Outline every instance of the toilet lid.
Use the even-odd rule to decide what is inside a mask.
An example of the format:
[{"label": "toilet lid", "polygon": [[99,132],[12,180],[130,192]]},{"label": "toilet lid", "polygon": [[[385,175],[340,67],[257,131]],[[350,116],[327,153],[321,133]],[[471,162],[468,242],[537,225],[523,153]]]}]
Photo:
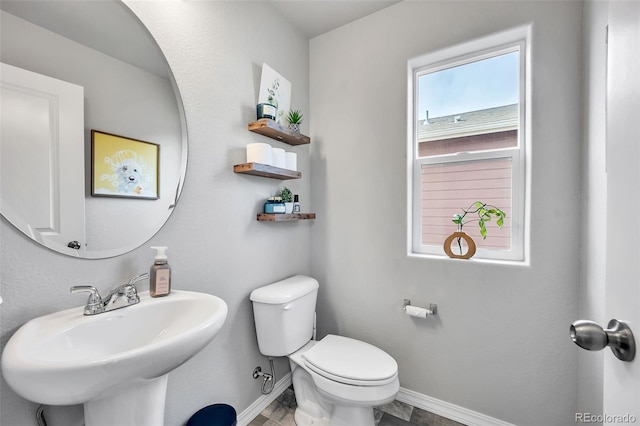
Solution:
[{"label": "toilet lid", "polygon": [[302,355],[306,365],[315,372],[325,377],[339,382],[364,386],[374,386],[388,383],[395,379],[397,372],[397,363],[390,355],[373,345],[357,340],[345,337],[333,335],[328,335]]}]

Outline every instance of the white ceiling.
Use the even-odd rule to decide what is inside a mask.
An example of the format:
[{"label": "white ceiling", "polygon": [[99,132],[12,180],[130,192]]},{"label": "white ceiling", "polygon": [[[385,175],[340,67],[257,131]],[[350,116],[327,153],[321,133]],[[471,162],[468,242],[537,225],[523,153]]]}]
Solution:
[{"label": "white ceiling", "polygon": [[322,34],[397,3],[402,0],[269,0],[278,11],[302,34],[309,39]]},{"label": "white ceiling", "polygon": [[[19,17],[116,58],[162,76],[166,76],[167,70],[163,56],[152,37],[132,13],[117,0],[108,1],[92,0],[0,0],[0,8]],[[400,0],[266,0],[305,37],[312,38],[399,2]]]},{"label": "white ceiling", "polygon": [[166,61],[152,36],[129,9],[122,6],[119,1],[81,0],[0,0],[0,9],[69,39],[163,77],[168,77]]}]

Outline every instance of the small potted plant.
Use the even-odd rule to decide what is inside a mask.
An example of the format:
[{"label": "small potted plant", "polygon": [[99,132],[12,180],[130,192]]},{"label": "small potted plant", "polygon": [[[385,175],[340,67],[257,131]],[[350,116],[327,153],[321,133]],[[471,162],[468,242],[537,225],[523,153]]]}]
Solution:
[{"label": "small potted plant", "polygon": [[296,133],[300,133],[300,124],[302,123],[302,119],[303,117],[300,111],[301,110],[295,109],[297,110],[290,110],[286,118],[289,123],[289,129]]},{"label": "small potted plant", "polygon": [[291,214],[293,211],[293,196],[291,190],[286,187],[284,187],[280,192],[280,196],[285,205],[285,214]]},{"label": "small potted plant", "polygon": [[[486,224],[495,218],[497,227],[502,228],[506,214],[500,209],[494,206],[480,201],[476,201],[467,209],[463,209],[463,214],[454,214],[452,221],[456,224],[458,229],[445,240],[444,249],[448,256],[454,258],[468,259],[474,255],[476,250],[476,245],[472,238],[463,232],[463,226],[470,221],[477,220],[480,228],[480,233],[483,239],[486,239],[487,233]],[[460,254],[453,253],[451,249],[451,245],[454,239],[457,243]],[[463,254],[462,249],[462,239],[466,241],[468,248],[467,252]],[[472,217],[466,218],[468,214],[474,215],[475,213],[478,217]]]}]

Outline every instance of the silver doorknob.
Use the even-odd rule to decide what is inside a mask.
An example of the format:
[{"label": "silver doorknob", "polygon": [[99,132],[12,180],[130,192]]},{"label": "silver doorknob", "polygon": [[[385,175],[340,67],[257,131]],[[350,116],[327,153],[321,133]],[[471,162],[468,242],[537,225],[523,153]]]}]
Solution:
[{"label": "silver doorknob", "polygon": [[570,335],[572,340],[580,347],[587,350],[600,350],[609,345],[612,351],[617,358],[623,361],[631,361],[634,359],[636,350],[635,340],[632,331],[626,323],[613,319],[608,323],[608,329],[604,330],[600,325],[592,321],[584,320],[575,321],[570,327]]}]

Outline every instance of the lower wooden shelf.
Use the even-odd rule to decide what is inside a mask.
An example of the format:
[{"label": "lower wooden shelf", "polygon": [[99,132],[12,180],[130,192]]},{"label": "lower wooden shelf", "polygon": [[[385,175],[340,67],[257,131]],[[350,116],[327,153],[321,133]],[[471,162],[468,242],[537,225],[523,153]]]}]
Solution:
[{"label": "lower wooden shelf", "polygon": [[317,214],[313,213],[307,213],[285,214],[269,214],[261,213],[257,215],[257,221],[285,221],[304,220],[315,219]]}]

